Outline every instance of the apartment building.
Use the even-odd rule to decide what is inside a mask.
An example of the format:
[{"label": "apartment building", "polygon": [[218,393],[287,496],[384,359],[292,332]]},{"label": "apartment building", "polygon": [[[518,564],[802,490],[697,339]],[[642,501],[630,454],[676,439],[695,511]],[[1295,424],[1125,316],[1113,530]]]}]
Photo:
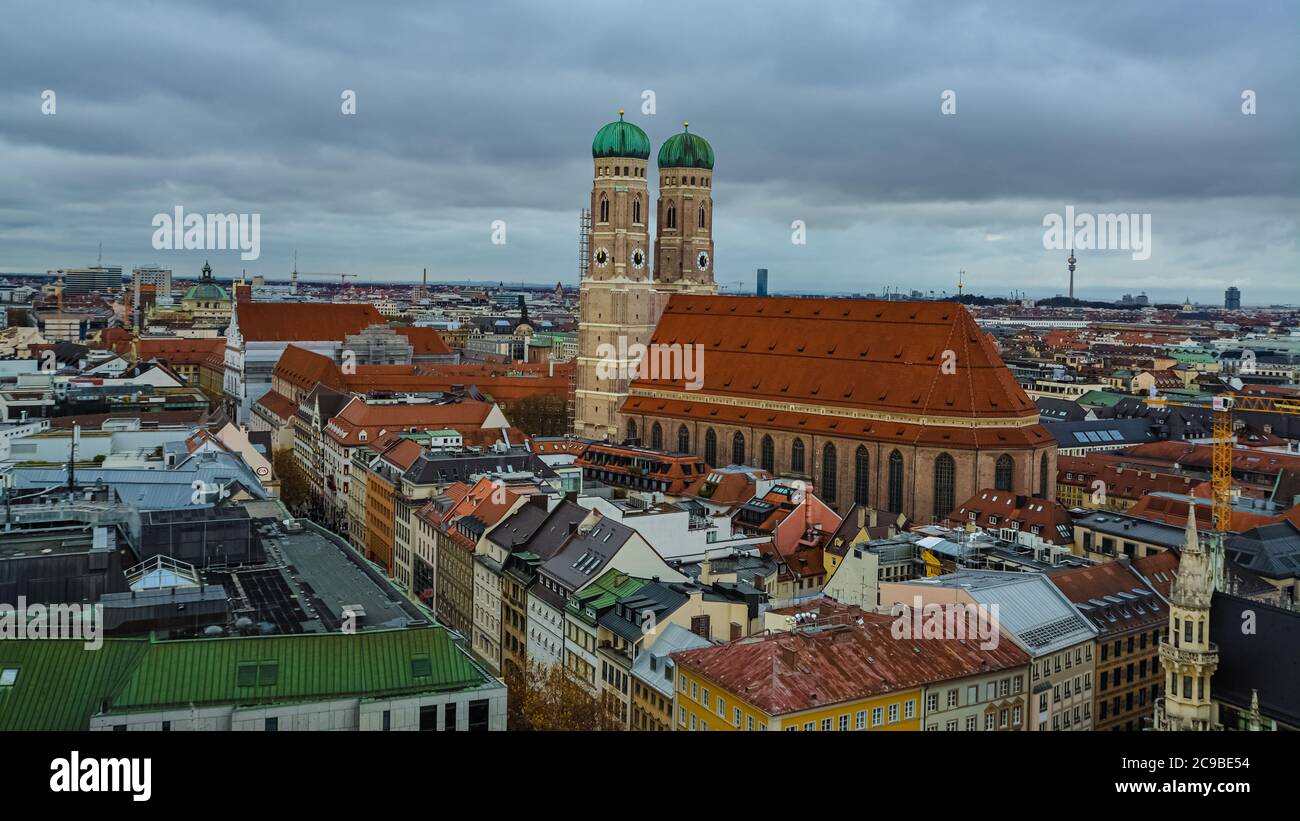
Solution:
[{"label": "apartment building", "polygon": [[882,606],[899,607],[958,604],[975,606],[995,619],[1002,636],[1018,645],[1030,658],[1029,683],[1026,729],[1033,731],[1056,730],[1087,730],[1092,728],[1097,636],[1099,632],[1042,573],[967,570],[946,575],[903,582],[882,583],[880,593]]},{"label": "apartment building", "polygon": [[1162,694],[1164,677],[1160,667],[1158,652],[1159,639],[1169,620],[1168,606],[1163,596],[1125,558],[1095,566],[1050,572],[1047,577],[1098,630],[1095,686],[1093,690],[1094,730],[1150,730],[1155,702]]}]

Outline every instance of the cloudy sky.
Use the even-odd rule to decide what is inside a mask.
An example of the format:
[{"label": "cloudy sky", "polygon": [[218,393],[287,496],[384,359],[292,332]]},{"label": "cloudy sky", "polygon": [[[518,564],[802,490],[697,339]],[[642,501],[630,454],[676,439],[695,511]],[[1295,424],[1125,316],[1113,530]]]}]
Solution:
[{"label": "cloudy sky", "polygon": [[[0,271],[35,271],[93,263],[101,241],[106,265],[162,264],[189,276],[210,256],[218,274],[287,275],[297,249],[300,270],[417,281],[426,266],[432,278],[576,283],[577,214],[590,196],[590,138],[623,106],[657,146],[686,120],[715,147],[716,269],[723,287],[752,289],[755,268],[769,267],[773,290],[880,293],[886,287],[952,292],[963,268],[970,291],[1047,297],[1065,291],[1064,251],[1044,249],[1044,216],[1063,212],[1150,214],[1151,257],[1135,260],[1129,250],[1080,251],[1077,295],[1095,299],[1145,291],[1154,298],[1221,301],[1224,287],[1235,283],[1248,303],[1300,302],[1300,51],[1295,43],[1300,7],[1293,2],[1096,2],[900,3],[556,3],[22,2],[6,2],[0,47]],[[241,262],[238,252],[154,250],[152,218],[179,206],[187,212],[257,213],[261,221],[260,258]],[[344,89],[356,92],[356,115],[341,113]],[[506,243],[490,241],[495,219],[506,222]],[[806,224],[806,244],[791,242],[795,220]],[[1253,91],[1256,114],[1242,113],[1244,91]],[[948,90],[955,92],[955,114],[941,110]],[[44,92],[53,91],[54,114],[42,113]],[[641,113],[646,91],[653,92],[654,114]]]}]

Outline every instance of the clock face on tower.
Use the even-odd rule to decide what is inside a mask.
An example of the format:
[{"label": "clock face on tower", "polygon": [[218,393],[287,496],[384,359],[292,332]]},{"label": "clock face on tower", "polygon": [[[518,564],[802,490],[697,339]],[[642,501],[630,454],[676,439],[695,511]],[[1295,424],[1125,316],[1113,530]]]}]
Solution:
[{"label": "clock face on tower", "polygon": [[645,255],[643,249],[637,248],[631,252],[631,263],[634,268],[639,270],[643,268],[645,263]]},{"label": "clock face on tower", "polygon": [[709,253],[701,251],[697,256],[696,261],[697,266],[700,271],[707,271],[710,263]]},{"label": "clock face on tower", "polygon": [[594,260],[597,266],[602,268],[606,267],[609,261],[609,254],[606,248],[602,247],[598,247],[594,254]]}]

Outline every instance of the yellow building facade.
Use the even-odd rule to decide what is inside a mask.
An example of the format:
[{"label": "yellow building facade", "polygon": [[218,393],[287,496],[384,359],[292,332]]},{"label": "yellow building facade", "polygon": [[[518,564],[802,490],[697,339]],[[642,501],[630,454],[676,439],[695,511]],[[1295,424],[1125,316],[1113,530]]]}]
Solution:
[{"label": "yellow building facade", "polygon": [[675,716],[674,729],[678,731],[910,731],[920,730],[919,708],[921,701],[921,688],[911,688],[866,698],[846,701],[817,709],[772,715],[695,671],[679,665],[674,707]]}]

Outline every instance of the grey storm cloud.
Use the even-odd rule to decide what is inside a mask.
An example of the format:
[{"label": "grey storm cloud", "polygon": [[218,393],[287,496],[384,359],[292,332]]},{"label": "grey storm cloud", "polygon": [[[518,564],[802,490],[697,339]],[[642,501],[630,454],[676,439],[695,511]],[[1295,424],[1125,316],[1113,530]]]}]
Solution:
[{"label": "grey storm cloud", "polygon": [[[210,256],[219,273],[287,274],[296,249],[304,270],[414,280],[426,266],[434,278],[576,283],[577,214],[590,193],[590,137],[622,107],[659,144],[688,120],[716,149],[716,267],[724,287],[752,286],[754,267],[769,267],[776,289],[878,293],[883,287],[951,291],[961,268],[976,292],[1048,295],[1064,289],[1062,254],[1044,249],[1042,219],[1065,210],[1151,213],[1154,253],[1142,262],[1119,250],[1081,253],[1081,295],[1103,297],[1144,289],[1157,298],[1218,298],[1228,283],[1242,287],[1247,302],[1300,301],[1300,166],[1295,3],[1266,3],[880,3],[852,1],[826,4],[584,3],[9,3],[0,37],[0,271],[36,271],[90,262],[100,241],[111,264],[161,263],[190,275]],[[261,258],[243,263],[236,252],[159,251],[151,247],[152,218],[179,205],[192,212],[260,213]],[[344,89],[356,91],[357,115],[340,113]],[[507,243],[490,243],[492,221],[506,221]],[[807,224],[807,245],[789,241],[795,219]],[[956,92],[956,115],[940,113],[943,91]],[[41,93],[57,94],[57,114],[41,114]],[[1258,114],[1240,111],[1245,89],[1257,94]],[[645,90],[655,92],[656,113],[640,112]]]}]

